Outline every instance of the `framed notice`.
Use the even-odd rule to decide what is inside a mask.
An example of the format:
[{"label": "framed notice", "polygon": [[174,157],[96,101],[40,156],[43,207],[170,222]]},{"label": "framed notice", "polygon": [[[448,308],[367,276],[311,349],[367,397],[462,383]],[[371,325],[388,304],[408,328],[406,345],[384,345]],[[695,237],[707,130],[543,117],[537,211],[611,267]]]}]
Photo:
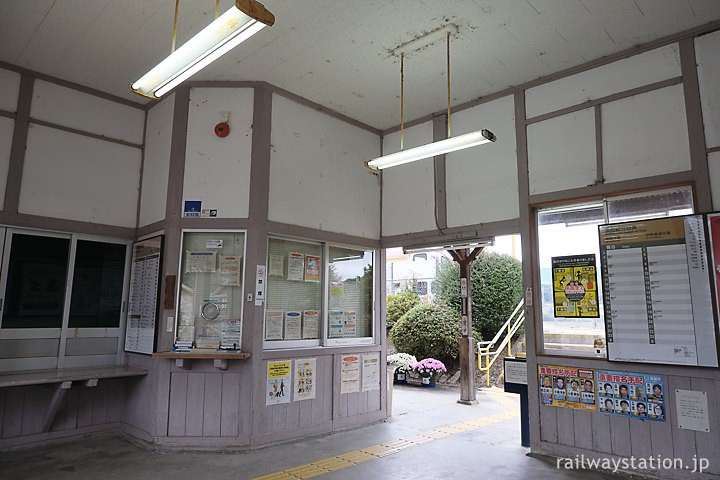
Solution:
[{"label": "framed notice", "polygon": [[555,257],[551,259],[553,283],[554,317],[580,318],[599,317],[598,291],[597,286],[596,260],[594,254]]},{"label": "framed notice", "polygon": [[163,236],[159,235],[133,244],[130,278],[128,309],[124,351],[146,354],[153,354],[157,333],[157,321],[160,286],[160,269],[162,261]]},{"label": "framed notice", "polygon": [[620,361],[718,367],[715,327],[715,317],[711,299],[710,270],[706,245],[706,230],[702,215],[694,215],[599,226],[607,352],[609,361]]}]

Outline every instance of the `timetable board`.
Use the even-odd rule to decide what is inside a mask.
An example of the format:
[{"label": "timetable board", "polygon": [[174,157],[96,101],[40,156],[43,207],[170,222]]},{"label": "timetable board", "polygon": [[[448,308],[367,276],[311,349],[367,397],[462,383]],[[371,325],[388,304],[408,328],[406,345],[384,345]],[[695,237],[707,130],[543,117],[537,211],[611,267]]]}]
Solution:
[{"label": "timetable board", "polygon": [[159,280],[162,255],[163,236],[157,236],[133,244],[133,253],[131,267],[128,308],[128,315],[126,325],[125,351],[147,354],[152,354],[155,346],[159,290],[160,284]]},{"label": "timetable board", "polygon": [[704,221],[700,214],[599,226],[600,247],[603,282],[603,294],[608,360],[714,367],[718,366],[715,328],[715,318],[711,299],[710,274],[707,252]]}]

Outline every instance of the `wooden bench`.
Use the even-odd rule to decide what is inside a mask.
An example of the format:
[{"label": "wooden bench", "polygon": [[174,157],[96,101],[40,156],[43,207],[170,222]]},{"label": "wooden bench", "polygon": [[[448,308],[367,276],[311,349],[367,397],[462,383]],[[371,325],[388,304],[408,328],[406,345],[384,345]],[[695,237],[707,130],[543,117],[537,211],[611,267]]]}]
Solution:
[{"label": "wooden bench", "polygon": [[55,390],[45,415],[42,432],[47,432],[51,427],[62,400],[67,390],[71,388],[74,382],[81,382],[83,387],[94,387],[102,379],[142,376],[147,374],[146,370],[122,366],[109,366],[107,367],[74,368],[25,371],[6,373],[0,373],[0,388],[7,387],[40,385],[47,384],[55,384]]}]

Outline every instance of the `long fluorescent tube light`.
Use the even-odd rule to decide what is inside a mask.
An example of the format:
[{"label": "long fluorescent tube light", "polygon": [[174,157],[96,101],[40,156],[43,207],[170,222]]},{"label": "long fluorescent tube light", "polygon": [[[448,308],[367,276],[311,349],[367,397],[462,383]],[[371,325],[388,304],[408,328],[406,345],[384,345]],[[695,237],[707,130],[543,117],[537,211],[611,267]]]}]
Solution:
[{"label": "long fluorescent tube light", "polygon": [[235,5],[219,17],[130,86],[131,91],[156,100],[186,79],[265,27],[274,24],[274,16],[259,3],[253,0],[235,0]]},{"label": "long fluorescent tube light", "polygon": [[469,133],[435,142],[425,145],[383,156],[367,162],[367,166],[373,169],[382,169],[399,165],[422,159],[439,155],[487,143],[496,141],[496,136],[487,129]]}]

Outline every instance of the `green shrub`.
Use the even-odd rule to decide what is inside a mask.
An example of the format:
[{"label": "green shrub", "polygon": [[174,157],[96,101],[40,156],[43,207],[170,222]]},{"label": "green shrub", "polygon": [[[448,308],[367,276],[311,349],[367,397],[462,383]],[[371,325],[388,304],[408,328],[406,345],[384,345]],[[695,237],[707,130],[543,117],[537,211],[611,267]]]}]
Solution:
[{"label": "green shrub", "polygon": [[431,357],[442,361],[447,364],[456,364],[459,354],[459,343],[461,336],[461,321],[458,313],[443,305],[433,304],[419,304],[398,320],[390,332],[390,336],[397,351],[409,353],[420,359]]},{"label": "green shrub", "polygon": [[388,295],[386,299],[386,328],[388,329],[392,328],[399,319],[414,307],[420,303],[420,299],[417,294],[408,290],[406,290],[399,293]]},{"label": "green shrub", "polygon": [[[473,329],[484,337],[489,339],[493,338],[497,331],[504,323],[522,297],[523,291],[521,262],[508,255],[482,252],[471,266],[471,286]],[[459,265],[452,261],[443,261],[438,269],[437,276],[432,288],[435,299],[438,303],[444,303],[457,312],[461,312],[460,282]]]}]

